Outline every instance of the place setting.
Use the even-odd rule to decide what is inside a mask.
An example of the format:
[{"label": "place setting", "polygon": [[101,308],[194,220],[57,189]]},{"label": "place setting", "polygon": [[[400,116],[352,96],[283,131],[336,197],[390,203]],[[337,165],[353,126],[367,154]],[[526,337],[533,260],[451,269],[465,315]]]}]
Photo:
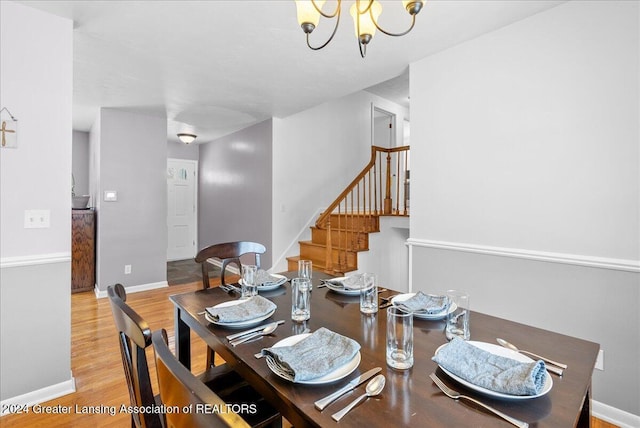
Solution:
[{"label": "place setting", "polygon": [[354,274],[348,276],[332,278],[331,279],[321,280],[321,287],[326,287],[330,290],[336,293],[351,296],[357,296],[360,294],[360,290],[365,286],[364,279],[364,274]]}]

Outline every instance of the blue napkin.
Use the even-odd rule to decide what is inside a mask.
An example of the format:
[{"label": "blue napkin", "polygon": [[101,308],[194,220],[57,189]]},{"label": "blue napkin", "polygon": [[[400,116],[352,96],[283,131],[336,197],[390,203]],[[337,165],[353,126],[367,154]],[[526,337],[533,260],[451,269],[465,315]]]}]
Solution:
[{"label": "blue napkin", "polygon": [[360,349],[360,345],[354,340],[322,327],[312,334],[293,345],[275,348],[266,348],[262,351],[277,367],[282,374],[294,382],[314,379],[324,376],[352,360]]},{"label": "blue napkin", "polygon": [[496,355],[476,347],[457,337],[439,351],[432,359],[442,367],[469,382],[489,390],[505,394],[524,396],[525,395],[536,395],[541,392],[545,384],[547,374],[544,362],[540,360],[535,362],[526,363],[517,361],[513,359]]},{"label": "blue napkin", "polygon": [[286,278],[282,278],[273,276],[266,271],[261,269],[259,269],[256,274],[256,284],[259,286],[270,286],[286,282]]},{"label": "blue napkin", "polygon": [[238,322],[251,320],[260,317],[264,316],[275,310],[277,307],[273,302],[259,295],[258,296],[254,296],[236,305],[221,307],[212,307],[206,308],[207,313],[217,322],[226,323]]},{"label": "blue napkin", "polygon": [[437,314],[446,310],[448,304],[448,300],[446,296],[425,294],[421,290],[412,297],[404,301],[394,303],[394,305],[408,312],[415,312],[419,314]]}]

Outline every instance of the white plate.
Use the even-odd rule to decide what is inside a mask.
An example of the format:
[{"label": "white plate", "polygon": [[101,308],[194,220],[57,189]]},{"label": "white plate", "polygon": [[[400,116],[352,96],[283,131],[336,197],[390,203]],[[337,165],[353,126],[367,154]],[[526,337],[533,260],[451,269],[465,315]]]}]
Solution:
[{"label": "white plate", "polygon": [[[295,382],[296,383],[312,385],[318,385],[325,384],[337,381],[349,375],[360,365],[361,357],[359,350],[352,360],[337,368],[333,371],[323,376],[317,378]],[[274,348],[286,346],[291,346],[303,339],[311,335],[313,333],[306,333],[288,337],[278,342],[272,346]],[[266,357],[268,367],[270,368],[272,372],[286,380],[291,380],[280,372],[271,357]]]},{"label": "white plate", "polygon": [[[285,283],[286,283],[287,279],[288,278],[284,276],[279,274],[269,274],[273,277],[279,278],[278,279],[278,281],[273,283],[269,283],[269,285],[259,285],[258,287],[258,291],[268,291],[273,290],[279,287]],[[240,279],[239,282],[240,286],[242,286],[242,279]]]},{"label": "white plate", "polygon": [[[271,316],[275,313],[275,308],[274,310],[263,316],[254,319],[230,323],[215,321],[205,309],[205,319],[210,322],[217,325],[229,328],[239,328],[250,327],[258,324]],[[235,300],[224,302],[214,306],[214,308],[218,308],[232,306],[237,305],[244,302],[246,299],[238,299],[240,300]]]},{"label": "white plate", "polygon": [[[439,320],[445,318],[447,314],[452,312],[457,309],[457,304],[453,303],[449,306],[448,311],[442,311],[438,313],[431,314],[415,313],[412,315],[416,318],[427,320]],[[396,302],[402,302],[414,297],[417,293],[408,293],[402,294],[396,296],[391,299],[391,303],[396,306]]]},{"label": "white plate", "polygon": [[[497,398],[513,400],[523,400],[536,398],[545,395],[551,390],[553,383],[551,375],[547,373],[545,383],[541,392],[536,395],[527,395],[523,396],[506,394],[493,391],[473,384],[461,378],[447,370],[441,366],[439,366],[445,373],[458,382],[471,389],[489,396]],[[526,356],[501,346],[483,342],[469,341],[469,344],[496,355],[510,358],[522,362],[529,363],[535,361]],[[446,344],[438,348],[435,352],[436,355]]]},{"label": "white plate", "polygon": [[[343,287],[337,286],[327,281],[326,284],[327,288],[337,293],[347,295],[359,295],[360,293],[360,289],[348,289]],[[334,278],[331,278],[331,281],[341,281],[346,279],[348,277],[338,277]]]}]

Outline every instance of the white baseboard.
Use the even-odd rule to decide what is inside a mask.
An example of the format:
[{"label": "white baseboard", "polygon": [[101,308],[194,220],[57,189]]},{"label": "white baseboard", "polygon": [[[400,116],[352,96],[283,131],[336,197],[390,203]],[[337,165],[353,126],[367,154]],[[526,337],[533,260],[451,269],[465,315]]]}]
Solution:
[{"label": "white baseboard", "polygon": [[1,416],[13,413],[9,411],[12,406],[28,407],[52,400],[65,395],[76,392],[75,381],[73,375],[69,380],[18,396],[1,401],[0,404],[2,411]]},{"label": "white baseboard", "polygon": [[[160,281],[162,282],[151,283],[134,286],[126,287],[125,288],[127,294],[135,293],[145,291],[161,288],[168,287],[167,281]],[[94,291],[97,298],[106,298],[108,295],[106,290],[99,290],[96,285]]]},{"label": "white baseboard", "polygon": [[450,242],[410,238],[406,243],[411,246],[423,247],[447,250],[467,252],[490,255],[525,259],[582,266],[633,272],[640,272],[640,261],[634,260],[607,258],[575,254],[560,253],[514,248],[509,248],[454,242]]},{"label": "white baseboard", "polygon": [[618,426],[621,428],[635,428],[640,427],[640,416],[632,414],[592,399],[592,416]]},{"label": "white baseboard", "polygon": [[[287,270],[286,265],[287,267],[286,257],[287,257],[299,254],[299,243],[305,234],[310,235],[310,229],[315,223],[318,218],[326,209],[327,208],[319,208],[308,220],[305,225],[303,225],[296,236],[292,239],[287,247],[280,255],[277,260],[273,261],[272,266],[277,271]],[[282,268],[281,269],[281,265],[286,267]]]}]

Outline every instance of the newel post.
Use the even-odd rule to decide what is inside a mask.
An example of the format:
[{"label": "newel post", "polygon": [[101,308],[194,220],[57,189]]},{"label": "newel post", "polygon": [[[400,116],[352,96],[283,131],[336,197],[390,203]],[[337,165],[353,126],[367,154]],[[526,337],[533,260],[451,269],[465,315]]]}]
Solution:
[{"label": "newel post", "polygon": [[388,151],[387,154],[386,182],[385,197],[384,202],[383,213],[389,215],[387,214],[391,214],[392,210],[391,187],[391,152]]},{"label": "newel post", "polygon": [[331,214],[327,218],[325,225],[326,227],[326,234],[325,257],[325,271],[328,273],[333,274],[332,246],[331,231]]}]

